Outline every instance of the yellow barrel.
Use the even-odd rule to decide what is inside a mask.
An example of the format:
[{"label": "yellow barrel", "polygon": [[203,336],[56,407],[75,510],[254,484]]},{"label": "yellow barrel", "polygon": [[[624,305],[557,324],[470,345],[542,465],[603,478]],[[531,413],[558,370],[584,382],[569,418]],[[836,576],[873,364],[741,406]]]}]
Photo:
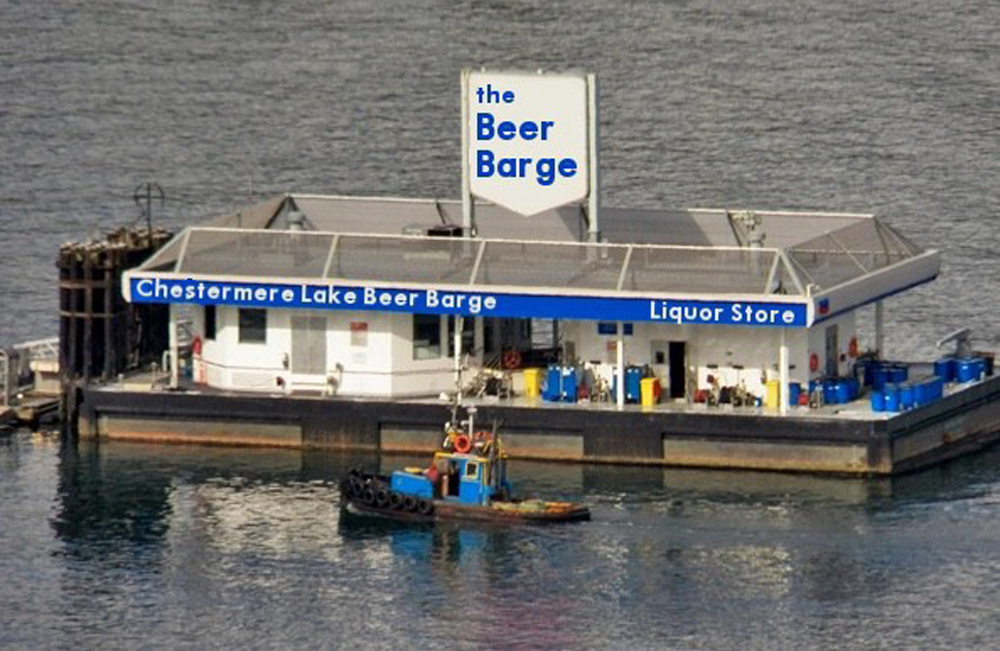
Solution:
[{"label": "yellow barrel", "polygon": [[766,380],[766,387],[765,406],[775,408],[779,407],[780,385],[780,380]]},{"label": "yellow barrel", "polygon": [[657,394],[655,386],[658,379],[650,377],[651,378],[642,378],[640,381],[640,390],[641,406],[651,406],[657,403]]},{"label": "yellow barrel", "polygon": [[537,368],[525,368],[524,371],[525,395],[530,398],[537,398],[540,394],[541,369]]}]

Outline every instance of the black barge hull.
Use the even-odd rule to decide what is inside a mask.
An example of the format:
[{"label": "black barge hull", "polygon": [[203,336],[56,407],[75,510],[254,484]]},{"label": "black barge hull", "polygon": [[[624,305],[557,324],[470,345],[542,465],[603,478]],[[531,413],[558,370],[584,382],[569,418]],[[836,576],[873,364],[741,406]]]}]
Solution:
[{"label": "black barge hull", "polygon": [[[1000,377],[993,377],[923,407],[887,418],[874,415],[870,418],[812,414],[804,410],[784,416],[753,410],[645,411],[635,408],[618,411],[609,407],[480,405],[478,418],[484,423],[496,418],[504,422],[505,448],[511,458],[712,468],[729,468],[885,476],[916,470],[1000,441]],[[169,442],[340,449],[407,454],[430,454],[440,443],[440,425],[449,413],[446,404],[429,402],[368,401],[309,397],[154,391],[129,391],[97,387],[83,390],[78,427],[80,437]]]}]

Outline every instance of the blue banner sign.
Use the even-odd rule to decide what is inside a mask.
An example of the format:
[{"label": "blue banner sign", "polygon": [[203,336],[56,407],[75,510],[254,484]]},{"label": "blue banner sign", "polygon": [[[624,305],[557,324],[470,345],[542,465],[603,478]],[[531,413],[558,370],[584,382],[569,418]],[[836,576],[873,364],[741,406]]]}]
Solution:
[{"label": "blue banner sign", "polygon": [[610,321],[638,321],[674,324],[704,324],[746,326],[802,327],[807,325],[807,309],[804,303],[780,303],[749,301],[716,301],[517,294],[510,293],[458,291],[435,289],[401,289],[380,287],[319,284],[252,283],[132,276],[129,281],[130,300],[135,303],[177,303],[227,305],[269,308],[349,310],[523,318],[541,318]]}]

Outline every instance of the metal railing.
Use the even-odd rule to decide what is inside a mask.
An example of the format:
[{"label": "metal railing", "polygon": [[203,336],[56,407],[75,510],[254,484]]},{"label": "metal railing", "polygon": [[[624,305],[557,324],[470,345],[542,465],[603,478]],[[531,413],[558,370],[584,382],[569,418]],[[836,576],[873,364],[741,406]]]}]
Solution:
[{"label": "metal railing", "polygon": [[20,343],[6,349],[0,349],[0,405],[5,406],[11,405],[18,395],[34,388],[35,384],[33,371],[31,367],[31,361],[57,361],[59,357],[59,340],[57,336],[51,338],[36,340]]}]

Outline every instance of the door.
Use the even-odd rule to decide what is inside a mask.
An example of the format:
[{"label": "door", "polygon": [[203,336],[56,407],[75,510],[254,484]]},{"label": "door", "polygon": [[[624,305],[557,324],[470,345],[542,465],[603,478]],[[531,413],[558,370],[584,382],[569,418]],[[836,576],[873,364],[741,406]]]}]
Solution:
[{"label": "door", "polygon": [[291,320],[292,330],[291,372],[296,375],[325,375],[327,371],[326,340],[327,321],[325,317],[302,316],[293,316]]},{"label": "door", "polygon": [[839,373],[839,353],[838,326],[836,324],[826,327],[826,377],[836,377]]},{"label": "door", "polygon": [[669,343],[669,394],[671,398],[684,398],[686,394],[686,342],[680,341],[673,341]]}]

